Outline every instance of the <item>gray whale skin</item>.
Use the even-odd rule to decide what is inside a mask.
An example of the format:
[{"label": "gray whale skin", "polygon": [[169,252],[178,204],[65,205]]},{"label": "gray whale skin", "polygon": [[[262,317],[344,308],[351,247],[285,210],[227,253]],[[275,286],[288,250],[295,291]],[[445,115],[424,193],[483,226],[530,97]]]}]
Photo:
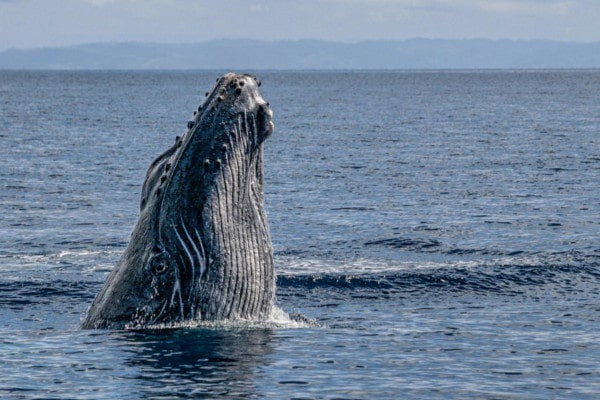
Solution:
[{"label": "gray whale skin", "polygon": [[136,328],[159,324],[171,324],[187,321],[207,321],[241,319],[263,320],[268,318],[273,307],[275,292],[275,278],[272,246],[264,208],[262,144],[273,131],[272,112],[259,93],[260,81],[254,76],[228,73],[219,79],[188,125],[188,131],[150,165],[142,189],[139,219],[133,230],[129,244],[94,300],[82,324],[82,328],[108,328],[113,329]]}]

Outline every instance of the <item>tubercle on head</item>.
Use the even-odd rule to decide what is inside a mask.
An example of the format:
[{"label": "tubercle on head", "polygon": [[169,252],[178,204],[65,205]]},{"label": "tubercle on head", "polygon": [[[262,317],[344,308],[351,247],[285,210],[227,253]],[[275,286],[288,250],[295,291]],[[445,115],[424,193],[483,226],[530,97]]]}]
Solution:
[{"label": "tubercle on head", "polygon": [[201,109],[206,110],[210,110],[215,108],[222,104],[230,105],[234,103],[243,96],[246,91],[246,98],[252,98],[255,96],[254,89],[261,86],[261,81],[253,75],[247,74],[237,75],[232,73],[228,73],[222,77],[217,79],[216,84],[211,91],[205,93],[206,99],[203,105],[199,106],[199,114]]}]

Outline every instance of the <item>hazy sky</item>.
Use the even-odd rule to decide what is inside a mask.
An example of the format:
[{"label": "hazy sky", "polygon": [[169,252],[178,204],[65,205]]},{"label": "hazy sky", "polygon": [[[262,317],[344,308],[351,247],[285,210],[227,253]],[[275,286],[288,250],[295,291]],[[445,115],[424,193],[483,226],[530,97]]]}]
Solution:
[{"label": "hazy sky", "polygon": [[404,39],[416,37],[437,38],[474,38],[547,39],[570,41],[600,41],[600,0],[296,0],[0,0],[0,50],[12,47],[24,48],[68,45],[91,42],[132,41],[171,42],[195,42],[221,38],[249,38],[270,40],[312,38],[351,42],[374,39]]}]

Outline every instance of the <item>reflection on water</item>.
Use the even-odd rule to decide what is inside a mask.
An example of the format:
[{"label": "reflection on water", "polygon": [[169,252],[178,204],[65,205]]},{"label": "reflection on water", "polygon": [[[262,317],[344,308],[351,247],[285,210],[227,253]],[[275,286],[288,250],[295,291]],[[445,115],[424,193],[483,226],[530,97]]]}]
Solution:
[{"label": "reflection on water", "polygon": [[225,398],[238,399],[258,396],[253,385],[253,375],[258,367],[266,366],[267,362],[264,356],[273,351],[272,332],[267,329],[261,330],[173,329],[171,330],[149,330],[120,333],[119,340],[123,342],[130,357],[125,362],[128,367],[133,367],[139,371],[139,375],[133,378],[140,381],[140,389],[142,397],[162,398]]}]

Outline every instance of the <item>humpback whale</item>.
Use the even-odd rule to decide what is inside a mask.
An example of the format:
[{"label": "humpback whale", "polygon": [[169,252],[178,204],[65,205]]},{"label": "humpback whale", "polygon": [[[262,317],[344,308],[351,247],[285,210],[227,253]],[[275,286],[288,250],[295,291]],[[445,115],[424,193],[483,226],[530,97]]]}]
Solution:
[{"label": "humpback whale", "polygon": [[264,207],[262,143],[273,133],[272,111],[259,92],[260,80],[252,75],[228,73],[219,79],[188,123],[186,133],[150,164],[142,189],[139,218],[133,230],[129,244],[97,295],[81,324],[84,329],[113,329],[136,328],[159,324],[171,324],[186,321],[209,321],[239,319],[263,320],[268,318],[273,307],[275,292],[275,278],[272,246]]}]

